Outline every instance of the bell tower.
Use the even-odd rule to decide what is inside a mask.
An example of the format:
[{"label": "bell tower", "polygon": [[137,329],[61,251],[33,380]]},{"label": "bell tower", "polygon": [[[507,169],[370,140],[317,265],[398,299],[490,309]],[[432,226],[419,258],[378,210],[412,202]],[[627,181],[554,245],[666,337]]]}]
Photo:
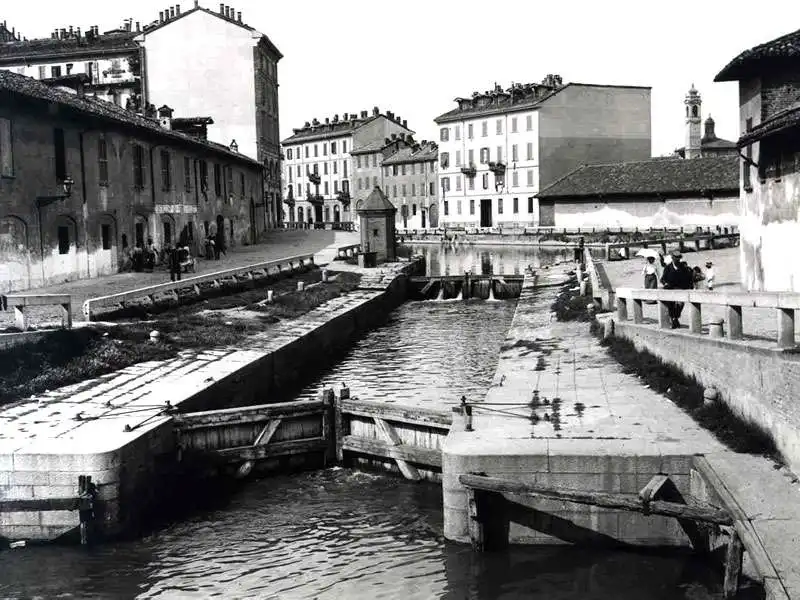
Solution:
[{"label": "bell tower", "polygon": [[686,132],[685,159],[697,158],[701,156],[701,98],[693,83],[685,98],[684,103],[686,107]]}]

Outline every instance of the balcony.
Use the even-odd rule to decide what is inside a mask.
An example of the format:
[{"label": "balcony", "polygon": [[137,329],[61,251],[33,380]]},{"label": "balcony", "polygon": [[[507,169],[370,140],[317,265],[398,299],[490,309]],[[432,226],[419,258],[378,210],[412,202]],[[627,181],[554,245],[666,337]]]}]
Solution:
[{"label": "balcony", "polygon": [[337,195],[336,199],[345,207],[349,206],[351,202],[351,198],[349,192],[344,191],[340,191]]},{"label": "balcony", "polygon": [[318,205],[320,206],[324,204],[324,196],[317,194],[308,194],[305,200],[314,205]]},{"label": "balcony", "polygon": [[489,169],[497,176],[505,174],[506,170],[506,165],[503,161],[493,162],[490,161],[488,164]]},{"label": "balcony", "polygon": [[284,201],[288,206],[293,207],[295,206],[295,199],[294,195],[292,191],[289,191],[289,192],[284,200]]},{"label": "balcony", "polygon": [[476,169],[475,164],[471,163],[467,166],[461,166],[461,172],[469,178],[474,178],[476,175]]},{"label": "balcony", "polygon": [[307,175],[310,182],[314,185],[320,185],[321,181],[321,176],[317,173],[309,172]]}]

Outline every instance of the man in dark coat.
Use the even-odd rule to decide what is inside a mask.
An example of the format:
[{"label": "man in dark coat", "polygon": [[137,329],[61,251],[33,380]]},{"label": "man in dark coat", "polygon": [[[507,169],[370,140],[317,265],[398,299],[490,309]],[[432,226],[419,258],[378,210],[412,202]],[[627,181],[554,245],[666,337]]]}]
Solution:
[{"label": "man in dark coat", "polygon": [[[661,278],[661,283],[665,289],[691,289],[693,286],[691,270],[681,264],[682,256],[678,250],[671,253],[672,260],[664,267]],[[683,302],[666,302],[671,320],[671,325],[673,329],[680,327],[679,319],[683,309]]]},{"label": "man in dark coat", "polygon": [[169,249],[168,259],[169,261],[170,273],[171,281],[181,281],[180,250],[180,249],[177,245]]}]

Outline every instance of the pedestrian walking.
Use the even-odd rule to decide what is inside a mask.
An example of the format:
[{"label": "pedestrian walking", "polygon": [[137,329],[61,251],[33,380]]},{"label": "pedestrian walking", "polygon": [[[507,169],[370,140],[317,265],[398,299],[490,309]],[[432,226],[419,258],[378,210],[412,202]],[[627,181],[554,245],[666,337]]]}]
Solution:
[{"label": "pedestrian walking", "polygon": [[172,282],[181,280],[180,251],[179,246],[173,246],[175,247],[170,247],[169,254],[169,258],[170,276]]},{"label": "pedestrian walking", "polygon": [[[681,264],[682,254],[676,250],[671,253],[671,260],[665,267],[662,273],[661,280],[664,289],[686,289],[687,281],[692,281],[690,275],[688,278]],[[671,327],[674,329],[680,327],[679,319],[683,309],[683,303],[679,302],[666,302],[671,322]]]},{"label": "pedestrian walking", "polygon": [[706,287],[709,291],[713,291],[715,283],[715,270],[711,261],[705,262],[705,275]]}]

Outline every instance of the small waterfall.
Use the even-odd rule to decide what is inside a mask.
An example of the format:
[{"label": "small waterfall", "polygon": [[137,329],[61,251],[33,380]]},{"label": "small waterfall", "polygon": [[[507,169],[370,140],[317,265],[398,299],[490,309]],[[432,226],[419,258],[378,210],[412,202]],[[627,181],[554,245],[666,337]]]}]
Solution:
[{"label": "small waterfall", "polygon": [[440,285],[437,297],[436,296],[435,301],[443,301],[444,299],[445,291],[445,287],[444,282],[440,282]]},{"label": "small waterfall", "polygon": [[460,289],[458,293],[455,299],[455,300],[459,301],[463,300],[463,289]]},{"label": "small waterfall", "polygon": [[489,294],[488,301],[493,302],[493,301],[497,301],[494,295],[494,286],[492,281],[490,279],[489,286]]}]

